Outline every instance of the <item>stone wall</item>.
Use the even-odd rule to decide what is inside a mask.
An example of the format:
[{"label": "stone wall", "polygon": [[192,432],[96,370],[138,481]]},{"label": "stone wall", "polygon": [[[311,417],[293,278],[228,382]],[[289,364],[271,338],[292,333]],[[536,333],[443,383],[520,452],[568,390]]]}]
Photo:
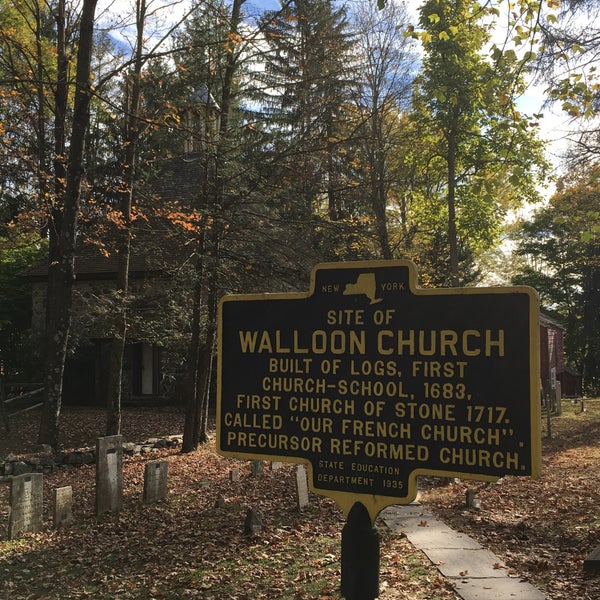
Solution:
[{"label": "stone wall", "polygon": [[[57,469],[73,467],[96,463],[96,448],[84,448],[73,451],[53,453],[49,447],[42,447],[38,453],[17,456],[11,453],[0,462],[0,481],[7,481],[10,477],[27,473],[40,473],[47,474],[55,472]],[[174,435],[160,438],[150,438],[144,442],[136,443],[127,442],[123,443],[123,457],[128,457],[155,452],[165,449],[181,447],[182,435]]]}]

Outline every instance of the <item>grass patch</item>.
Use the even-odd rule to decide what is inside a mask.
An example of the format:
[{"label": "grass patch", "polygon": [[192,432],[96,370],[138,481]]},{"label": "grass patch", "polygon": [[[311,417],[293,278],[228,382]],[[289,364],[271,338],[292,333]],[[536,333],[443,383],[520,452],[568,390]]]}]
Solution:
[{"label": "grass patch", "polygon": [[600,420],[600,399],[595,398],[593,399],[579,399],[573,400],[567,399],[563,399],[561,403],[563,418],[574,418],[592,421],[596,421]]},{"label": "grass patch", "polygon": [[[330,538],[312,537],[309,544],[299,547],[295,544],[286,543],[279,545],[267,544],[260,542],[240,549],[239,555],[235,557],[229,556],[207,563],[199,568],[191,569],[186,583],[189,587],[204,591],[206,598],[228,598],[241,597],[256,598],[267,597],[288,600],[296,599],[300,597],[317,598],[333,593],[332,578],[339,570],[338,547]],[[240,590],[244,590],[245,596],[239,596]]]}]

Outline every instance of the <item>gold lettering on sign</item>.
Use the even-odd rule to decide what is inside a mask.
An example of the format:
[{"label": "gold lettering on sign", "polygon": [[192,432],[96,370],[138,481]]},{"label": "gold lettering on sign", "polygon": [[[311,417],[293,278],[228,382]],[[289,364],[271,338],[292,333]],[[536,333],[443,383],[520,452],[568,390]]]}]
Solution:
[{"label": "gold lettering on sign", "polygon": [[290,354],[306,354],[310,352],[317,355],[329,353],[336,355],[364,355],[366,351],[366,330],[334,330],[330,331],[316,330],[306,336],[301,336],[298,330],[287,332],[280,330],[271,331],[263,330],[239,330],[239,336],[240,348],[243,353]]},{"label": "gold lettering on sign", "polygon": [[455,467],[480,467],[502,469],[519,469],[519,454],[515,452],[490,451],[490,450],[478,448],[473,449],[469,448],[456,448],[442,447],[439,452],[439,458],[442,464],[452,465]]},{"label": "gold lettering on sign", "polygon": [[472,357],[479,356],[490,357],[494,356],[505,357],[505,337],[503,329],[493,330],[468,330],[461,332],[450,330],[382,330],[378,332],[377,341],[377,350],[379,354],[388,356],[392,355],[427,356],[439,355],[444,356],[461,356]]},{"label": "gold lettering on sign", "polygon": [[327,392],[327,380],[323,378],[314,378],[310,377],[306,378],[298,377],[264,377],[262,380],[262,389],[266,392],[274,392],[319,394]]}]

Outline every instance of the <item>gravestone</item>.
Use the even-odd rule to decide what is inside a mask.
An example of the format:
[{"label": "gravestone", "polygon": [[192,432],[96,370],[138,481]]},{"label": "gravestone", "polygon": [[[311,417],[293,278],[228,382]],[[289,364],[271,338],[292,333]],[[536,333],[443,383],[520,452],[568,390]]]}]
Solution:
[{"label": "gravestone", "polygon": [[238,482],[239,480],[239,469],[237,468],[233,468],[230,470],[229,477],[231,482]]},{"label": "gravestone", "polygon": [[478,498],[476,496],[479,491],[478,489],[470,488],[466,490],[466,508],[474,510],[481,510],[481,500]]},{"label": "gravestone", "polygon": [[562,416],[562,395],[561,382],[557,380],[555,383],[555,387],[554,391],[555,397],[555,404],[557,416]]},{"label": "gravestone", "polygon": [[303,465],[298,465],[296,471],[297,497],[297,504],[299,509],[303,509],[309,505],[308,485],[306,467]]},{"label": "gravestone", "polygon": [[107,512],[116,513],[122,509],[123,482],[122,475],[122,461],[123,455],[122,436],[118,435],[98,438],[96,450],[96,515],[99,516]]},{"label": "gravestone", "polygon": [[9,539],[14,539],[27,532],[36,532],[42,530],[43,496],[43,475],[39,473],[30,473],[16,476],[11,479],[10,494],[9,517]]},{"label": "gravestone", "polygon": [[73,523],[72,506],[72,486],[66,486],[54,489],[54,517],[53,521],[55,529],[56,528],[64,527]]},{"label": "gravestone", "polygon": [[143,504],[153,504],[165,500],[167,495],[167,487],[168,461],[164,460],[150,462],[145,465],[144,478]]},{"label": "gravestone", "polygon": [[260,516],[257,512],[250,508],[247,511],[245,520],[244,529],[245,534],[250,535],[256,535],[260,533],[262,529],[262,520]]},{"label": "gravestone", "polygon": [[251,464],[251,472],[253,476],[263,475],[264,471],[264,462],[261,460],[253,460]]},{"label": "gravestone", "polygon": [[279,461],[271,461],[271,471],[278,470],[282,468],[283,464],[283,462]]},{"label": "gravestone", "polygon": [[598,546],[588,555],[584,561],[583,568],[584,572],[596,574],[600,573],[600,546]]}]

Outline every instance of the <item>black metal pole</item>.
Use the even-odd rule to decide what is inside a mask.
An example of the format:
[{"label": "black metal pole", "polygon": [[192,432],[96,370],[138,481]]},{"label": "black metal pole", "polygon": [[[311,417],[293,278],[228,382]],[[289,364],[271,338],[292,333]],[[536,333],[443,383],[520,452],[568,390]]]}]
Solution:
[{"label": "black metal pole", "polygon": [[356,502],[351,508],[342,531],[341,554],[341,594],[347,600],[375,600],[379,595],[379,535],[377,530],[372,524],[368,511],[362,503]]}]

